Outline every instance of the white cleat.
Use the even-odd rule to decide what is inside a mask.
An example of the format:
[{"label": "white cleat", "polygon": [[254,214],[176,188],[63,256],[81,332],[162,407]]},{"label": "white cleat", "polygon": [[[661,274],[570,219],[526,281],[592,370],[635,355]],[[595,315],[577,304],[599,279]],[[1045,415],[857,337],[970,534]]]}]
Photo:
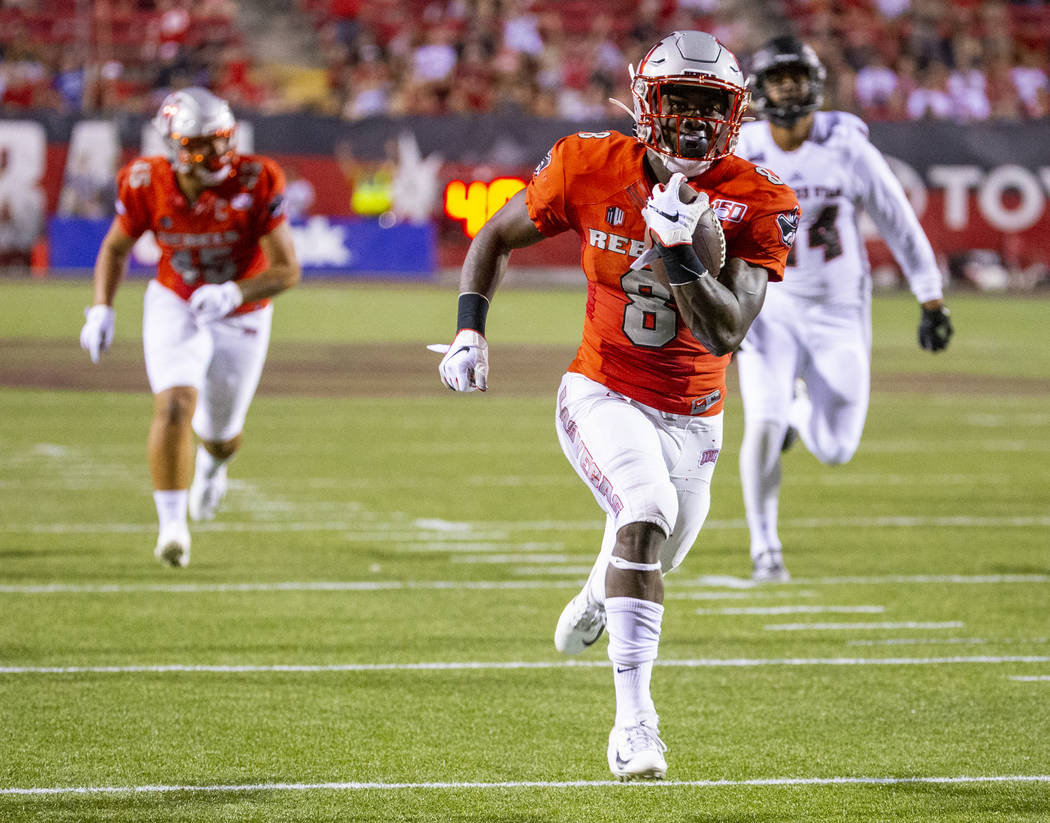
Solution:
[{"label": "white cleat", "polygon": [[154,554],[158,561],[165,565],[175,568],[187,567],[190,559],[190,534],[185,525],[180,523],[169,524],[169,525],[160,532]]},{"label": "white cleat", "polygon": [[779,549],[770,549],[757,556],[753,561],[752,581],[760,583],[786,583],[790,581],[790,576],[783,562],[782,554]]},{"label": "white cleat", "polygon": [[645,779],[662,779],[666,777],[667,767],[664,752],[668,749],[659,736],[655,716],[650,719],[644,719],[631,726],[615,726],[609,734],[608,759],[610,769],[614,775],[622,780]]},{"label": "white cleat", "polygon": [[567,654],[578,654],[597,641],[604,630],[606,623],[606,613],[603,605],[589,600],[586,589],[575,596],[562,611],[557,624],[554,637],[555,646],[558,651]]},{"label": "white cleat", "polygon": [[189,516],[195,521],[210,521],[214,519],[227,492],[227,478],[224,467],[209,480],[199,476],[195,476],[189,492],[188,501]]}]

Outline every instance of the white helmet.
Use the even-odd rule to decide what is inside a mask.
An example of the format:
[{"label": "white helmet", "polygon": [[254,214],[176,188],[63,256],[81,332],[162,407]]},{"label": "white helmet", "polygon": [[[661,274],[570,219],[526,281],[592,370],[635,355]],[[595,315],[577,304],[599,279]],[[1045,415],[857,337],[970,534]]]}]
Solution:
[{"label": "white helmet", "polygon": [[733,54],[712,35],[698,31],[674,31],[651,48],[636,70],[630,66],[637,138],[644,144],[658,153],[669,169],[693,176],[708,167],[711,162],[731,154],[735,146],[744,112],[748,107],[750,96],[744,76]]},{"label": "white helmet", "polygon": [[166,97],[153,121],[172,153],[172,164],[181,172],[195,175],[206,186],[216,185],[230,175],[235,155],[233,140],[236,121],[227,102],[201,87],[190,87],[171,93]]}]

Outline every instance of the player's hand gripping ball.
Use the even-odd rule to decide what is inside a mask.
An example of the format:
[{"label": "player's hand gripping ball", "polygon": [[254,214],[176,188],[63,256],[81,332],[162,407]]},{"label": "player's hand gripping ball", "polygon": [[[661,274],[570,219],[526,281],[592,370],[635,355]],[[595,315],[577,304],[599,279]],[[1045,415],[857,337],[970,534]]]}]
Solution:
[{"label": "player's hand gripping ball", "polygon": [[[697,192],[688,184],[683,174],[677,173],[672,176],[667,185],[657,184],[643,211],[643,216],[654,240],[666,247],[691,243],[701,263],[707,271],[717,277],[725,263],[726,247],[724,233],[718,216],[710,206],[709,198],[706,192]],[[659,260],[650,256],[649,262],[658,276],[664,274]]]}]

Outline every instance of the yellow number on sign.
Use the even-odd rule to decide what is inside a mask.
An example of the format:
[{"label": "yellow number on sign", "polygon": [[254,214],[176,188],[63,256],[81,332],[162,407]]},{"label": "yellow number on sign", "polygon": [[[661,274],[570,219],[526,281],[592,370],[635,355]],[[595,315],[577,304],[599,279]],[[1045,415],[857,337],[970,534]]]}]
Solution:
[{"label": "yellow number on sign", "polygon": [[525,182],[519,178],[496,178],[489,183],[474,181],[468,185],[462,181],[456,180],[450,182],[445,191],[445,211],[448,216],[465,222],[465,233],[472,238],[491,216],[519,191],[525,187]]}]

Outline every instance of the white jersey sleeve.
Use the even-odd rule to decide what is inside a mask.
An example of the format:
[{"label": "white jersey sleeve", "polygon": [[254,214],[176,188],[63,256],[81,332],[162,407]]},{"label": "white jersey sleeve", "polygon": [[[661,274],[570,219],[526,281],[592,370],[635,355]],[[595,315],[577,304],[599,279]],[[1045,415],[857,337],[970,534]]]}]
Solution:
[{"label": "white jersey sleeve", "polygon": [[851,137],[848,152],[852,161],[851,170],[857,179],[863,208],[868,213],[907,279],[911,290],[919,302],[942,298],[942,278],[931,246],[900,183],[881,154],[866,138],[858,139],[855,131]]}]

